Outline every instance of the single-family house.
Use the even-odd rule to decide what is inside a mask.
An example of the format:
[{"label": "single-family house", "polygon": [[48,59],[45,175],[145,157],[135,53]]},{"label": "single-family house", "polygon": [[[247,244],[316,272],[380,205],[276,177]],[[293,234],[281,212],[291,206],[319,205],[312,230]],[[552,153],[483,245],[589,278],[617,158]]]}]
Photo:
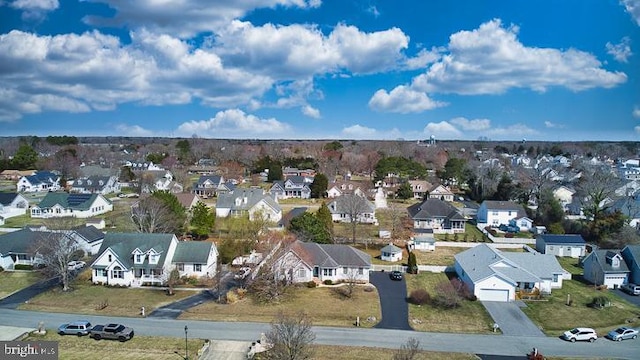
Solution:
[{"label": "single-family house", "polygon": [[524,217],[520,217],[513,219],[509,220],[509,225],[513,226],[517,226],[520,230],[524,232],[529,231],[533,228],[533,220],[525,216]]},{"label": "single-family house", "polygon": [[436,247],[436,239],[432,235],[424,234],[420,234],[415,236],[408,242],[409,248],[412,252],[414,250],[423,251],[435,251]]},{"label": "single-family house", "polygon": [[403,257],[403,251],[400,247],[396,246],[392,243],[390,243],[382,248],[380,251],[381,251],[381,255],[380,260],[385,261],[394,262],[401,261]]},{"label": "single-family house", "polygon": [[165,285],[168,279],[169,273],[174,269],[178,269],[180,276],[210,277],[215,275],[217,256],[217,250],[212,242],[189,242],[179,241],[174,234],[144,233],[107,233],[96,257],[91,265],[92,273],[92,283],[99,284],[138,287],[144,285]]},{"label": "single-family house", "polygon": [[11,169],[7,169],[0,172],[0,179],[7,180],[19,180],[21,177],[33,175],[36,171],[37,170],[21,170]]},{"label": "single-family house", "polygon": [[229,181],[225,181],[224,177],[220,175],[201,175],[198,179],[193,185],[192,193],[193,193],[203,198],[208,198],[216,196],[223,193],[229,193],[235,189],[235,184]]},{"label": "single-family house", "polygon": [[541,234],[536,237],[536,250],[541,253],[545,254],[549,254],[562,257],[571,257],[576,258],[583,257],[586,253],[586,243],[580,234]]},{"label": "single-family house", "polygon": [[9,218],[23,215],[27,212],[29,205],[28,200],[22,195],[18,193],[0,193],[0,218],[5,219]]},{"label": "single-family house", "polygon": [[107,213],[113,210],[113,203],[100,194],[71,194],[64,192],[49,192],[38,204],[31,207],[31,218],[38,218],[67,217],[87,218]]},{"label": "single-family house", "polygon": [[364,197],[366,196],[366,192],[362,184],[358,182],[352,181],[336,181],[330,185],[327,191],[327,198],[336,198],[343,195],[348,194],[355,194]]},{"label": "single-family house", "polygon": [[337,244],[320,244],[296,240],[287,247],[283,253],[275,262],[276,266],[289,281],[295,283],[314,281],[321,283],[329,279],[334,283],[353,281],[368,283],[371,269],[371,256],[364,252],[347,245]]},{"label": "single-family house", "polygon": [[441,185],[436,185],[429,190],[429,198],[435,199],[439,199],[445,201],[450,202],[454,201],[454,195],[452,191],[448,188],[443,185],[439,184]]},{"label": "single-family house", "polygon": [[619,198],[609,205],[607,211],[612,213],[617,211],[621,213],[626,217],[628,225],[636,229],[640,229],[640,191],[631,196]]},{"label": "single-family house", "polygon": [[36,171],[33,175],[23,176],[19,179],[16,185],[17,189],[17,192],[32,192],[53,191],[57,191],[61,189],[60,176],[52,172],[48,171]]},{"label": "single-family house", "polygon": [[118,181],[116,176],[96,176],[85,177],[74,180],[72,186],[71,184],[70,192],[88,194],[95,193],[105,195],[120,192],[120,184]]},{"label": "single-family house", "polygon": [[553,189],[552,193],[555,199],[559,201],[564,210],[567,211],[569,206],[573,201],[573,196],[576,191],[568,186],[561,185]]},{"label": "single-family house", "polygon": [[37,243],[39,240],[39,233],[26,228],[19,230],[0,234],[0,267],[5,270],[14,270],[15,265],[28,265],[33,266],[41,262],[40,257],[37,253]]},{"label": "single-family house", "polygon": [[531,293],[536,289],[543,294],[549,294],[553,289],[562,287],[563,278],[566,272],[560,265],[555,256],[548,254],[541,254],[537,252],[502,252],[491,247],[487,244],[481,244],[459,253],[454,256],[454,265],[457,275],[469,288],[472,293],[481,301],[512,301],[516,299],[517,294],[524,294]]},{"label": "single-family house", "polygon": [[282,229],[287,228],[288,228],[290,224],[293,219],[303,215],[308,209],[307,207],[295,207],[290,210],[290,211],[283,215],[282,219],[278,222],[278,227]]},{"label": "single-family house", "polygon": [[428,194],[430,189],[434,186],[433,185],[425,180],[408,180],[408,182],[411,188],[413,194],[413,198],[416,199],[425,199],[426,195]]},{"label": "single-family house", "polygon": [[610,288],[616,289],[621,285],[627,283],[630,271],[619,250],[613,250],[597,249],[592,251],[582,260],[583,270],[583,275],[584,279],[595,285],[604,285]]},{"label": "single-family house", "polygon": [[621,254],[627,266],[630,271],[628,279],[630,283],[640,284],[640,245],[627,245],[622,249]]},{"label": "single-family house", "polygon": [[145,170],[140,172],[139,177],[142,181],[141,188],[142,186],[142,193],[150,193],[154,191],[168,191],[174,193],[179,193],[183,192],[183,186],[175,181],[172,172],[165,170]]},{"label": "single-family house", "polygon": [[282,219],[282,210],[279,204],[269,195],[265,193],[263,189],[257,188],[237,188],[232,192],[219,195],[216,205],[216,217],[241,216],[248,215],[250,220],[254,221],[259,215],[263,219],[276,223]]},{"label": "single-family house", "polygon": [[74,228],[69,231],[69,235],[73,237],[77,242],[80,248],[84,251],[86,255],[96,255],[100,248],[106,234],[91,224],[85,226],[79,226]]},{"label": "single-family house", "polygon": [[421,203],[413,204],[407,208],[410,217],[413,221],[414,232],[421,233],[434,233],[438,234],[447,233],[464,233],[465,229],[466,219],[458,212],[457,208],[449,203],[439,199],[433,198],[428,198]]},{"label": "single-family house", "polygon": [[274,181],[269,191],[275,199],[279,200],[280,199],[296,198],[307,199],[311,197],[310,185],[314,179],[313,177],[301,176],[291,176],[283,181]]},{"label": "single-family house", "polygon": [[[349,223],[355,220],[358,223],[372,224],[376,225],[378,222],[375,213],[375,206],[372,202],[361,196],[354,194],[346,194],[334,199],[328,203],[328,207],[334,222],[344,222]],[[357,219],[353,219],[354,215]]]},{"label": "single-family house", "polygon": [[177,193],[175,195],[180,204],[185,208],[187,212],[190,212],[196,204],[200,201],[200,197],[197,195],[193,193]]},{"label": "single-family house", "polygon": [[493,227],[497,227],[503,224],[508,225],[510,220],[527,216],[526,212],[521,205],[511,201],[502,201],[484,200],[478,209],[477,214],[477,220],[478,224],[486,224]]},{"label": "single-family house", "polygon": [[313,169],[300,169],[293,167],[284,167],[282,171],[283,177],[286,179],[294,176],[298,176],[311,177],[311,178],[315,177],[316,173],[317,172]]}]

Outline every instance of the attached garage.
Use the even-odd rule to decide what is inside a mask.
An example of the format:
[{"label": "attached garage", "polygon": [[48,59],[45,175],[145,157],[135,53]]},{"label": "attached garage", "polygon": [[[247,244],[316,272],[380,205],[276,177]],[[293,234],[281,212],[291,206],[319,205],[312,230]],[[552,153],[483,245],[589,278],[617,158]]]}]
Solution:
[{"label": "attached garage", "polygon": [[509,290],[503,289],[479,289],[477,298],[484,301],[494,301],[509,302]]}]

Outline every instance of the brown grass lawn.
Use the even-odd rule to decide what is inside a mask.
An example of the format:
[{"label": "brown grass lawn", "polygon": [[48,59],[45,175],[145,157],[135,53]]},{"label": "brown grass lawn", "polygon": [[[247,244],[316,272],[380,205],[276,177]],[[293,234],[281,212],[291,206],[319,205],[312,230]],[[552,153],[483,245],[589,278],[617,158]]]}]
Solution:
[{"label": "brown grass lawn", "polygon": [[133,198],[119,198],[113,201],[114,210],[103,215],[101,215],[105,218],[105,222],[110,231],[125,232],[135,232],[136,228],[131,219],[131,205],[139,199]]},{"label": "brown grass lawn", "polygon": [[[492,333],[491,325],[493,322],[480,301],[468,301],[464,300],[459,308],[453,309],[444,309],[428,305],[417,306],[409,303],[409,323],[414,329],[419,331],[442,332],[479,333]],[[425,289],[432,297],[436,296],[435,288],[437,284],[443,281],[448,281],[447,275],[443,273],[428,273],[424,272],[416,275],[407,274],[405,277],[407,282],[408,294],[413,290],[418,289]]]},{"label": "brown grass lawn", "polygon": [[[31,335],[25,341],[58,341],[59,359],[70,360],[99,359],[121,360],[138,359],[143,360],[160,359],[175,360],[179,357],[173,352],[177,351],[183,357],[185,350],[185,342],[183,338],[135,336],[130,341],[122,342],[105,340],[97,341],[87,337],[67,336],[61,336],[55,333],[54,329],[50,329],[45,336]],[[195,354],[201,349],[205,342],[203,339],[190,339],[188,341],[189,358],[193,359]]]},{"label": "brown grass lawn", "polygon": [[15,272],[4,271],[0,273],[0,299],[5,297],[16,291],[24,288],[28,286],[33,284],[42,279],[42,275],[38,272],[32,271],[19,271]]},{"label": "brown grass lawn", "polygon": [[[549,335],[558,335],[562,332],[577,326],[593,328],[602,336],[618,325],[636,326],[640,325],[640,309],[629,303],[607,290],[601,291],[576,280],[564,280],[562,289],[554,289],[547,301],[539,302],[527,302],[528,307],[522,310]],[[595,309],[587,306],[595,296],[606,296],[611,300],[612,306],[602,309]],[[567,306],[566,302],[568,293],[573,301],[572,306]]]},{"label": "brown grass lawn", "polygon": [[[127,316],[139,316],[140,306],[145,306],[147,313],[161,306],[196,293],[189,291],[176,291],[174,296],[167,296],[165,292],[159,289],[116,288],[90,284],[90,270],[86,269],[72,284],[73,291],[64,292],[58,287],[37,296],[29,301],[29,303],[20,305],[20,309],[55,312],[72,312],[80,314]],[[104,301],[108,301],[108,306],[101,310],[96,309]]]},{"label": "brown grass lawn", "polygon": [[[314,360],[360,360],[383,359],[391,359],[396,351],[391,349],[360,347],[328,346],[330,345],[314,345]],[[475,355],[471,354],[457,353],[450,353],[427,351],[422,351],[414,360],[469,360],[478,359]]]},{"label": "brown grass lawn", "polygon": [[437,246],[435,251],[430,252],[428,251],[421,251],[417,250],[413,252],[416,254],[417,263],[420,265],[424,265],[451,266],[454,264],[454,256],[458,253],[463,251],[468,250],[468,248],[458,247],[451,247]]},{"label": "brown grass lawn", "polygon": [[355,323],[356,317],[360,317],[362,327],[371,327],[376,324],[365,321],[368,317],[373,316],[380,320],[381,312],[377,290],[368,292],[364,291],[364,286],[357,286],[353,299],[345,299],[335,293],[334,288],[325,287],[309,288],[299,286],[291,289],[290,296],[284,301],[278,304],[261,305],[256,303],[248,297],[232,304],[220,304],[212,302],[208,302],[186,311],[181,315],[180,319],[212,320],[221,321],[241,321],[272,322],[279,312],[290,314],[295,314],[302,311],[308,315],[314,325],[351,327]]}]

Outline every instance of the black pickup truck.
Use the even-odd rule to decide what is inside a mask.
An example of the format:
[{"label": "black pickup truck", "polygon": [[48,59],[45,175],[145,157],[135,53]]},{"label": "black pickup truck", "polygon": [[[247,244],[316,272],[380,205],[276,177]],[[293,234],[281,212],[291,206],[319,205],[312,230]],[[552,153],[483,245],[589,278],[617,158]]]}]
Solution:
[{"label": "black pickup truck", "polygon": [[122,342],[126,341],[130,339],[134,336],[134,330],[121,324],[109,324],[105,325],[96,325],[92,327],[90,331],[89,336],[95,340],[106,339],[118,340]]}]

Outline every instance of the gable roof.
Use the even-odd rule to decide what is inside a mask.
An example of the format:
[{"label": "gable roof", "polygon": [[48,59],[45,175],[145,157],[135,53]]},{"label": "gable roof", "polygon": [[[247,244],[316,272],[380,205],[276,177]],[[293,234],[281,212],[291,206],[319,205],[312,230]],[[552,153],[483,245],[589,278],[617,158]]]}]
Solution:
[{"label": "gable roof", "polygon": [[518,217],[527,216],[526,212],[522,206],[522,205],[516,203],[511,201],[503,201],[485,200],[482,204],[489,210],[518,211]]},{"label": "gable roof", "polygon": [[0,254],[6,256],[9,254],[21,254],[30,253],[32,249],[31,248],[35,242],[37,236],[36,232],[32,231],[28,228],[24,228],[19,230],[1,234],[0,237]]},{"label": "gable roof", "polygon": [[89,243],[93,243],[100,240],[104,239],[105,233],[98,229],[92,225],[86,226],[79,226],[73,229],[73,231],[83,238]]},{"label": "gable roof", "polygon": [[304,214],[308,209],[307,207],[296,207],[292,209],[282,217],[278,224],[279,226],[288,227],[292,219],[293,219]]},{"label": "gable roof", "polygon": [[66,209],[70,209],[84,211],[89,210],[94,202],[99,197],[101,197],[110,204],[110,201],[99,194],[71,194],[64,192],[50,192],[39,202],[38,207],[42,209],[46,208],[50,208],[56,205],[59,205]]},{"label": "gable roof", "polygon": [[212,242],[204,241],[182,241],[177,244],[175,252],[172,259],[172,263],[197,263],[206,264],[211,250],[214,245]]},{"label": "gable roof", "polygon": [[55,183],[59,178],[59,176],[52,172],[48,171],[38,171],[32,175],[26,176],[24,177],[33,185],[35,185],[43,183]]},{"label": "gable roof", "polygon": [[18,195],[18,193],[0,193],[0,205],[7,206],[11,204]]},{"label": "gable roof", "polygon": [[371,213],[375,213],[375,205],[371,202],[365,198],[356,194],[345,194],[333,199],[328,205],[329,210],[333,214],[338,214],[347,213],[350,206],[349,201],[354,201],[353,196],[359,199],[366,208],[367,212]]},{"label": "gable roof", "polygon": [[409,214],[412,219],[422,219],[443,218],[459,220],[464,220],[464,218],[454,206],[442,200],[434,198],[429,198],[421,203],[413,204],[407,208]]},{"label": "gable roof", "polygon": [[189,210],[194,203],[194,201],[196,197],[196,195],[192,193],[178,193],[174,194],[179,202],[185,209]]},{"label": "gable roof", "polygon": [[371,256],[364,252],[348,245],[336,244],[326,244],[308,243],[297,240],[290,245],[290,250],[300,257],[306,263],[311,267],[315,266],[326,267],[371,267]]},{"label": "gable roof", "polygon": [[[619,250],[598,249],[591,252],[587,257],[594,257],[596,262],[600,267],[604,273],[611,273],[630,272],[630,271],[625,261],[620,254]],[[613,267],[611,263],[611,259],[616,255],[620,257],[619,267]]]},{"label": "gable roof", "polygon": [[[263,200],[276,211],[281,211],[280,207],[274,199],[270,196],[265,194],[263,189],[257,188],[239,188],[241,189],[236,189],[232,192],[228,193],[220,194],[216,203],[216,208],[227,208],[239,211],[247,211],[254,207],[258,203]],[[241,199],[240,203],[236,205],[236,199]],[[246,203],[244,200],[246,197]]]},{"label": "gable roof", "polygon": [[562,274],[565,272],[558,262],[554,255],[542,254],[535,252],[530,253],[502,252],[493,248],[486,244],[481,244],[470,249],[457,254],[454,257],[456,261],[474,283],[492,276],[498,276],[515,285],[518,282],[537,282],[544,278],[545,279],[553,278],[555,274]]},{"label": "gable roof", "polygon": [[86,189],[88,191],[98,191],[103,189],[108,184],[111,179],[111,176],[102,176],[94,175],[87,177],[78,179],[74,182],[73,187],[76,188]]},{"label": "gable roof", "polygon": [[[632,258],[634,258],[636,263],[640,265],[640,245],[626,245],[622,252],[629,253]],[[627,261],[632,259],[624,259],[627,260]]]},{"label": "gable roof", "polygon": [[221,184],[223,181],[223,177],[219,175],[201,175],[198,179],[196,183],[197,187],[203,184],[207,181],[217,185]]},{"label": "gable roof", "polygon": [[580,234],[542,234],[537,237],[542,239],[546,244],[574,244],[578,245],[587,243],[585,241]]},{"label": "gable roof", "polygon": [[158,264],[149,264],[146,257],[143,264],[135,264],[136,268],[157,268],[162,267],[165,261],[168,250],[175,235],[173,234],[151,233],[107,233],[98,252],[98,259],[108,248],[116,255],[118,259],[125,267],[130,268],[134,265],[132,253],[136,248],[145,253],[153,248],[161,256],[158,260]]}]

